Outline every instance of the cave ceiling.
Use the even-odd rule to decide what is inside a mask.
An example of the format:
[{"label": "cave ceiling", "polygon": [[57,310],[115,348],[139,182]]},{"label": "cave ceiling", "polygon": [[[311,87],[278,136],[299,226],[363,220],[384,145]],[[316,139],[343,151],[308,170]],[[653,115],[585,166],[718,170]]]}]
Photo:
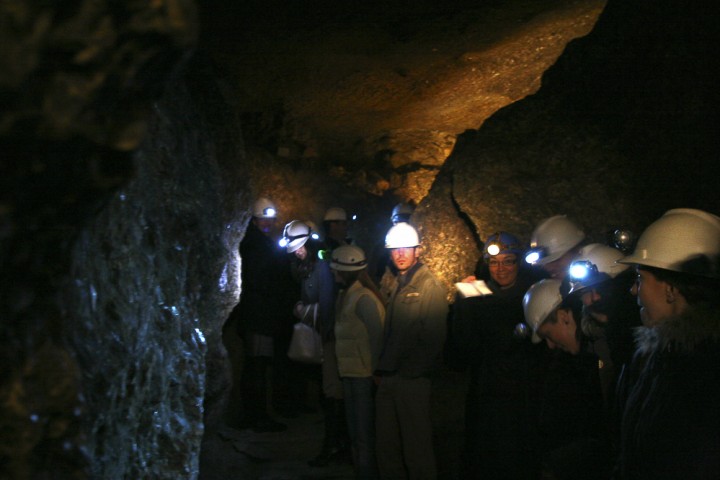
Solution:
[{"label": "cave ceiling", "polygon": [[246,142],[267,148],[271,153],[283,156],[320,157],[347,164],[381,158],[397,169],[409,163],[441,164],[451,151],[457,135],[469,129],[476,129],[494,112],[539,90],[543,72],[556,61],[568,42],[590,32],[606,1],[590,0],[404,2],[400,1],[332,2],[315,0],[306,2],[246,2],[235,6],[213,1],[201,7],[202,46],[209,51],[225,76],[227,93],[243,117]]}]

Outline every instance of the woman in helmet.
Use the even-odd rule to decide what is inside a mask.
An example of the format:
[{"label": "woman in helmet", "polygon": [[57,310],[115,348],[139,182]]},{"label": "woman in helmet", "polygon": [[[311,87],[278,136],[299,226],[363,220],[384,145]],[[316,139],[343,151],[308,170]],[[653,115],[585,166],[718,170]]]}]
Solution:
[{"label": "woman in helmet", "polygon": [[375,457],[374,400],[375,387],[373,373],[377,365],[382,346],[385,309],[381,301],[381,296],[367,274],[367,261],[363,250],[356,246],[346,245],[339,247],[332,252],[331,268],[335,276],[336,282],[343,287],[338,297],[335,329],[337,364],[343,386],[348,428],[352,445],[353,459],[357,478],[363,479],[377,478],[378,474]]},{"label": "woman in helmet", "polygon": [[640,237],[633,253],[620,262],[635,266],[638,276],[633,291],[641,308],[641,318],[645,327],[638,330],[636,355],[621,384],[625,400],[621,432],[621,450],[616,471],[619,479],[646,479],[669,478],[698,479],[720,478],[720,321],[720,218],[704,211],[692,209],[675,209],[667,212],[647,228]]},{"label": "woman in helmet", "polygon": [[[515,235],[501,231],[490,236],[485,243],[482,262],[478,277],[486,281],[494,294],[480,297],[458,298],[454,304],[450,336],[450,362],[456,367],[468,369],[470,378],[466,400],[465,435],[465,478],[498,478],[517,479],[532,478],[536,471],[530,446],[534,405],[530,398],[540,390],[534,386],[540,376],[533,373],[543,365],[542,345],[536,345],[517,335],[516,326],[523,325],[522,296],[530,285],[539,278],[533,270],[522,262],[524,246]],[[518,458],[526,459],[519,463]]]},{"label": "woman in helmet", "polygon": [[323,244],[313,238],[313,231],[305,222],[294,220],[286,225],[281,242],[286,248],[288,253],[293,253],[298,261],[296,271],[301,283],[301,300],[295,305],[294,314],[300,319],[305,318],[312,309],[316,310],[318,323],[323,342],[322,383],[323,397],[321,402],[324,416],[325,434],[321,452],[308,463],[312,466],[326,466],[330,463],[348,457],[349,445],[347,434],[344,409],[342,385],[337,370],[335,351],[334,324],[337,289],[328,262],[318,257]]}]

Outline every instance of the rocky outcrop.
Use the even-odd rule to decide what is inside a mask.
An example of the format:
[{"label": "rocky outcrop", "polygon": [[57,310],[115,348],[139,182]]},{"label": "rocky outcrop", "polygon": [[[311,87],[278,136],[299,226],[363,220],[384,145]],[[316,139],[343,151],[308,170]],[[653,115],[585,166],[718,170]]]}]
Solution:
[{"label": "rocky outcrop", "polygon": [[558,61],[545,75],[538,93],[496,112],[480,129],[462,134],[431,192],[420,206],[425,242],[431,245],[427,260],[449,285],[467,273],[467,266],[479,258],[478,250],[469,246],[461,251],[461,261],[450,262],[445,248],[435,249],[435,245],[468,244],[464,230],[448,238],[447,211],[451,205],[465,219],[470,230],[483,240],[499,229],[511,231],[527,241],[533,228],[541,219],[557,214],[566,214],[581,224],[592,241],[606,241],[608,231],[620,225],[639,231],[670,207],[693,207],[720,212],[714,181],[707,179],[717,153],[719,138],[713,128],[717,114],[717,72],[711,46],[717,37],[709,12],[718,10],[713,2],[668,2],[650,5],[640,1],[610,1],[589,36],[572,41]]},{"label": "rocky outcrop", "polygon": [[237,247],[247,220],[248,190],[242,165],[243,149],[237,113],[230,110],[219,92],[217,75],[199,58],[189,61],[196,38],[195,5],[188,1],[139,3],[73,2],[55,6],[42,2],[4,2],[0,8],[2,24],[0,47],[0,147],[3,171],[0,204],[0,261],[2,273],[0,317],[3,376],[0,386],[0,424],[2,430],[0,478],[196,478],[202,434],[221,414],[229,380],[227,358],[221,342],[222,326],[239,293]]}]

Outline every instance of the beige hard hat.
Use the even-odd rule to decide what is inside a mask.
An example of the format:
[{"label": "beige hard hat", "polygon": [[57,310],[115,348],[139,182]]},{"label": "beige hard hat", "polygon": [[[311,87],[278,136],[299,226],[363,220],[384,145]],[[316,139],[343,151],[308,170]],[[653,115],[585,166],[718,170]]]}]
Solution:
[{"label": "beige hard hat", "polygon": [[523,308],[526,324],[532,329],[533,333],[532,341],[538,344],[541,340],[536,333],[540,326],[547,320],[549,316],[562,302],[562,297],[560,291],[561,281],[556,279],[543,279],[531,286],[525,294],[523,298]]},{"label": "beige hard hat", "polygon": [[720,217],[704,211],[696,209],[681,208],[667,211],[664,215],[647,227],[638,240],[633,253],[622,259],[619,263],[641,265],[694,274],[716,278],[720,277],[717,267],[713,268],[713,262],[708,262],[705,270],[688,272],[687,262],[702,257],[707,257],[713,260],[720,254]]},{"label": "beige hard hat", "polygon": [[254,217],[259,218],[276,218],[277,212],[275,205],[267,198],[261,197],[256,200],[253,207],[252,213]]},{"label": "beige hard hat", "polygon": [[540,254],[535,263],[541,265],[553,262],[561,257],[585,239],[585,233],[575,223],[568,219],[566,215],[556,215],[542,221],[535,229],[532,234],[530,244],[531,252],[536,252]]},{"label": "beige hard hat", "polygon": [[344,245],[337,248],[332,251],[330,267],[333,269],[340,271],[356,271],[361,270],[367,267],[367,260],[364,251],[359,247],[352,245]]}]

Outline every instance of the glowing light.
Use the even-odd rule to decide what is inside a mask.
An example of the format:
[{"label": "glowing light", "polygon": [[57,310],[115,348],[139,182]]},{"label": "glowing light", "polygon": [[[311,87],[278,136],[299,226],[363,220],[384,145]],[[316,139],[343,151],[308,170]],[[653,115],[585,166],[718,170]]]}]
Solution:
[{"label": "glowing light", "polygon": [[269,217],[275,217],[277,212],[276,211],[275,209],[271,207],[268,207],[263,210],[263,212],[264,216]]},{"label": "glowing light", "polygon": [[496,244],[492,244],[487,247],[487,253],[492,256],[498,255],[500,252],[500,247]]},{"label": "glowing light", "polygon": [[289,243],[287,238],[284,237],[280,239],[278,243],[280,247],[286,247],[288,244]]},{"label": "glowing light", "polygon": [[527,263],[532,264],[536,263],[540,258],[540,256],[539,252],[535,251],[531,251],[526,255],[525,260]]},{"label": "glowing light", "polygon": [[319,240],[320,238],[320,237],[317,233],[313,232],[311,235],[311,238],[315,240]]},{"label": "glowing light", "polygon": [[578,263],[573,263],[570,268],[569,272],[570,276],[576,279],[582,279],[587,277],[590,271],[587,265]]}]

